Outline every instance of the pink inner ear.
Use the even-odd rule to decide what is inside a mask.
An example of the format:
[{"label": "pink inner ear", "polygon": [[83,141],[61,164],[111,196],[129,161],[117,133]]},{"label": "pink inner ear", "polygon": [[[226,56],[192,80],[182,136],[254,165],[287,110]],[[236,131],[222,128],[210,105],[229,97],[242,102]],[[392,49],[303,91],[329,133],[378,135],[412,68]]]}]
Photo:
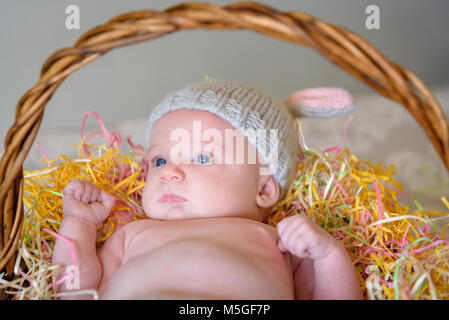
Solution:
[{"label": "pink inner ear", "polygon": [[351,95],[345,90],[340,88],[311,88],[303,90],[294,93],[289,97],[288,101],[290,104],[301,105],[313,108],[322,108],[343,109],[349,107],[353,104],[353,99]]}]

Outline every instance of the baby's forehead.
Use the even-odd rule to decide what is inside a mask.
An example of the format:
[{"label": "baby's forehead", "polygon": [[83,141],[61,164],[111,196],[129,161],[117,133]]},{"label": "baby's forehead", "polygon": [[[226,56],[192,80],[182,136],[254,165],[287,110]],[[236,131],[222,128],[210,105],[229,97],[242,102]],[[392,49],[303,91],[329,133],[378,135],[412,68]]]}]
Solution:
[{"label": "baby's forehead", "polygon": [[150,132],[149,149],[156,145],[161,146],[165,145],[167,147],[177,141],[211,143],[224,146],[226,141],[236,143],[236,140],[240,140],[245,145],[248,143],[247,138],[241,131],[237,129],[228,122],[212,112],[190,109],[179,110],[170,112],[165,114],[155,122]]},{"label": "baby's forehead", "polygon": [[216,124],[217,126],[221,126],[225,127],[234,128],[229,122],[223,119],[223,118],[212,112],[208,111],[193,109],[182,109],[176,111],[165,114],[164,116],[170,115],[179,117],[187,122],[190,122],[196,120],[206,121],[211,124]]},{"label": "baby's forehead", "polygon": [[171,131],[182,128],[188,130],[199,130],[203,131],[209,129],[223,130],[228,129],[239,131],[227,121],[212,112],[193,109],[182,109],[180,110],[172,111],[165,114],[157,120],[151,129],[150,135],[157,131]]}]

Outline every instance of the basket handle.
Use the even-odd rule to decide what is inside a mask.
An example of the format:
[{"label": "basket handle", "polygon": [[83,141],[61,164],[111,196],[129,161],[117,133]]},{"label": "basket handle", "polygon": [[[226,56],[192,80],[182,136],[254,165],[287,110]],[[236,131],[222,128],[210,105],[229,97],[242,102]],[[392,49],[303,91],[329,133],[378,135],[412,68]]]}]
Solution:
[{"label": "basket handle", "polygon": [[445,165],[449,170],[449,129],[448,122],[441,107],[429,89],[410,71],[390,61],[361,37],[344,28],[326,23],[316,18],[301,12],[280,12],[268,6],[252,2],[240,2],[221,7],[205,3],[185,3],[174,6],[164,11],[145,10],[132,12],[120,15],[82,35],[72,47],[60,49],[48,58],[42,67],[39,81],[21,97],[16,108],[15,122],[9,130],[5,139],[5,153],[0,163],[0,247],[0,270],[6,269],[11,276],[21,229],[23,214],[22,194],[23,190],[23,163],[39,130],[45,106],[55,91],[67,76],[106,53],[112,49],[153,39],[178,31],[190,29],[243,29],[252,30],[264,35],[306,46],[311,47],[346,71],[383,95],[403,105],[422,127],[437,151]]}]

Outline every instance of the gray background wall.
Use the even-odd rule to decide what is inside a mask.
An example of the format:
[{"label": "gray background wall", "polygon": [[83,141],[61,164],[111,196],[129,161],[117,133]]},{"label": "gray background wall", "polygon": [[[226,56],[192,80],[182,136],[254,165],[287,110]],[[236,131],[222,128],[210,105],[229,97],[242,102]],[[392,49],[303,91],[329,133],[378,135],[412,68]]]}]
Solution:
[{"label": "gray background wall", "polygon": [[[84,113],[89,110],[97,111],[106,123],[115,123],[125,118],[147,117],[153,105],[158,102],[166,91],[179,88],[190,82],[203,80],[205,76],[244,81],[266,90],[281,98],[301,88],[315,86],[343,86],[355,95],[373,91],[351,77],[310,49],[263,36],[249,31],[206,31],[197,30],[176,33],[159,39],[113,51],[67,78],[47,105],[41,129],[79,127]],[[43,63],[54,51],[71,45],[86,31],[121,13],[142,9],[153,9],[162,10],[181,1],[171,0],[130,0],[126,1],[86,0],[52,0],[24,1],[0,0],[0,133],[1,143],[0,152],[4,150],[3,140],[14,119],[15,106],[22,94],[37,82],[40,69]],[[392,60],[410,69],[430,86],[449,85],[449,36],[449,0],[337,0],[285,0],[273,1],[261,1],[282,11],[302,11],[328,22],[346,27],[362,36]],[[65,7],[74,3],[80,7],[80,30],[67,30],[65,26],[66,15]],[[368,30],[365,26],[365,8],[372,3],[380,8],[380,30]],[[226,5],[235,1],[212,1],[219,5]],[[94,118],[87,121],[88,127],[96,125]]]}]

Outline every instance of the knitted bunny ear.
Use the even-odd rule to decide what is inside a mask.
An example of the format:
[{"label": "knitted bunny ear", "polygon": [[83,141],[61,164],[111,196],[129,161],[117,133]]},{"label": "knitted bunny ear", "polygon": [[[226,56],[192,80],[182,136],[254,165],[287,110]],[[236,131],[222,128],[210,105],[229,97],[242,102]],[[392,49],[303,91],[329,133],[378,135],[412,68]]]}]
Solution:
[{"label": "knitted bunny ear", "polygon": [[286,99],[286,103],[293,116],[298,118],[305,117],[332,117],[346,114],[354,110],[353,97],[346,90],[339,88],[309,88],[294,93]]}]

